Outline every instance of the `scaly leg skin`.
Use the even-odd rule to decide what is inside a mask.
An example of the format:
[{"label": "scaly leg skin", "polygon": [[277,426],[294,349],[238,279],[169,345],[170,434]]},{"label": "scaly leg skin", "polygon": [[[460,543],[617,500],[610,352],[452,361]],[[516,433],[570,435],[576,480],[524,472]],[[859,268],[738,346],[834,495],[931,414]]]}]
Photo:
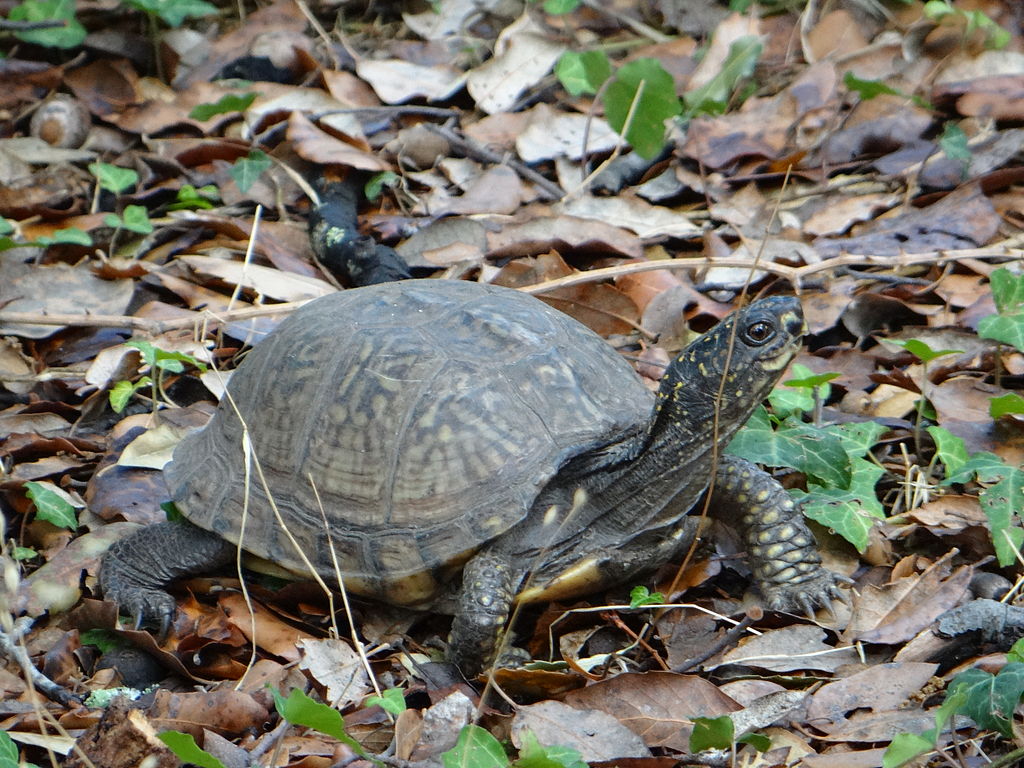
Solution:
[{"label": "scaly leg skin", "polygon": [[457,607],[449,639],[449,660],[458,666],[467,679],[474,677],[495,657],[499,641],[508,618],[514,596],[513,571],[506,560],[490,552],[484,551],[474,556],[463,569],[463,584],[458,596]]},{"label": "scaly leg skin", "polygon": [[166,635],[176,609],[176,601],[165,590],[166,586],[179,577],[208,571],[231,562],[236,552],[235,546],[215,535],[185,522],[167,522],[147,526],[114,543],[102,558],[99,579],[104,596],[118,604],[120,613],[132,616],[136,629],[145,621],[159,620],[162,637]]},{"label": "scaly leg skin", "polygon": [[745,540],[751,567],[768,609],[788,611],[799,608],[812,617],[815,606],[823,606],[830,610],[832,598],[844,599],[836,585],[841,578],[823,568],[815,540],[799,508],[776,480],[750,462],[731,456],[722,456],[717,473],[713,502],[716,513],[722,512],[726,518],[735,521]]}]

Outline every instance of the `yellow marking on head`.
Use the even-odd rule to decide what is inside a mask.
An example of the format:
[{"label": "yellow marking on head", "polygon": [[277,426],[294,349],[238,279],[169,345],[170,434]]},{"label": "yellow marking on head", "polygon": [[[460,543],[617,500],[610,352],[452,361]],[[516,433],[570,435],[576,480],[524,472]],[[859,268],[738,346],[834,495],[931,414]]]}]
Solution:
[{"label": "yellow marking on head", "polygon": [[557,505],[552,505],[544,512],[543,523],[544,526],[548,526],[556,524],[558,521],[558,509]]},{"label": "yellow marking on head", "polygon": [[698,369],[702,375],[707,376],[708,372],[703,362],[702,362],[698,364]]},{"label": "yellow marking on head", "polygon": [[744,394],[744,390],[742,389],[737,389],[734,396],[738,398],[743,396]]}]

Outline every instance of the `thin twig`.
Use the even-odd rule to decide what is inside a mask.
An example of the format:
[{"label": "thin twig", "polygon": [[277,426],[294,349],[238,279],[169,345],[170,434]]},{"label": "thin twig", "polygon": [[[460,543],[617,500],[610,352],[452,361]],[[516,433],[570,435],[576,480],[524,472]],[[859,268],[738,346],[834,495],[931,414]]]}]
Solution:
[{"label": "thin twig", "polygon": [[722,650],[737,643],[741,636],[752,626],[756,619],[748,612],[739,623],[733,626],[705,651],[697,656],[683,662],[670,671],[677,673],[683,673],[701,664]]},{"label": "thin twig", "polygon": [[24,673],[29,675],[34,686],[51,700],[66,707],[75,707],[81,705],[81,700],[76,696],[38,670],[32,662],[25,649],[20,643],[20,638],[31,626],[33,620],[28,617],[23,617],[15,622],[13,631],[14,637],[0,629],[0,651],[9,658],[20,666]]},{"label": "thin twig", "polygon": [[501,153],[495,152],[480,145],[462,136],[447,126],[440,126],[424,123],[425,127],[432,132],[446,139],[455,150],[471,158],[482,162],[506,165],[516,171],[522,177],[538,186],[549,198],[557,200],[562,198],[565,194],[561,187],[520,161]]}]

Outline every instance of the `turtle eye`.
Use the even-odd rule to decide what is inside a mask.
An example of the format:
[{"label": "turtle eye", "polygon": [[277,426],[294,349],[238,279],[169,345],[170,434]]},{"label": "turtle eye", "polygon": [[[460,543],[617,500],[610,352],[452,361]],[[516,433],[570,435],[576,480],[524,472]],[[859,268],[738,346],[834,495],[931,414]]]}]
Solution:
[{"label": "turtle eye", "polygon": [[775,329],[770,323],[763,321],[757,321],[749,325],[746,330],[746,336],[749,341],[756,345],[761,345],[773,338],[775,334]]}]

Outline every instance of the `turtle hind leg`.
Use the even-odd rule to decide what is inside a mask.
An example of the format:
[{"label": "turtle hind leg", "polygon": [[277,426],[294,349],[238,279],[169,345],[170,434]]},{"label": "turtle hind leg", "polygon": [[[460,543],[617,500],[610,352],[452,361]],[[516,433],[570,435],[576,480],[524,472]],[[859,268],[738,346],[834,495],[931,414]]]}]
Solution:
[{"label": "turtle hind leg", "polygon": [[179,577],[208,571],[230,562],[236,551],[235,546],[215,535],[186,522],[166,522],[147,526],[114,543],[103,556],[99,576],[100,586],[106,598],[117,603],[120,612],[133,618],[136,628],[146,621],[159,621],[162,636],[166,634],[176,609],[175,600],[164,589]]},{"label": "turtle hind leg", "polygon": [[476,676],[496,656],[503,631],[508,619],[515,593],[515,574],[508,560],[492,552],[484,551],[474,556],[463,569],[463,584],[458,596],[455,614],[449,639],[449,659],[469,678]]}]

